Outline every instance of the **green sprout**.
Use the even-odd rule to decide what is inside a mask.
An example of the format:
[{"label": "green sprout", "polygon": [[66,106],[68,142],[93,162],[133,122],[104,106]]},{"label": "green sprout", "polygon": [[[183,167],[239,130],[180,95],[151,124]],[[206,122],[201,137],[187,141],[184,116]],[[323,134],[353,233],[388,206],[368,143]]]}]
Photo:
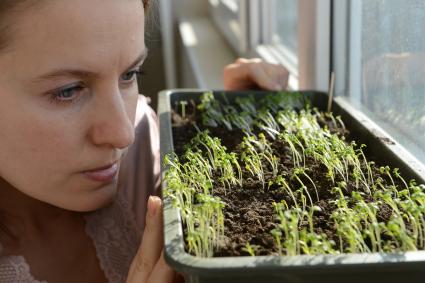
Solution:
[{"label": "green sprout", "polygon": [[241,249],[246,252],[251,256],[255,256],[256,254],[257,249],[258,251],[259,246],[255,245],[251,245],[249,242],[246,242],[246,244],[244,248]]},{"label": "green sprout", "polygon": [[188,103],[187,101],[180,101],[181,108],[182,118],[183,119],[187,118],[186,117],[186,107]]}]

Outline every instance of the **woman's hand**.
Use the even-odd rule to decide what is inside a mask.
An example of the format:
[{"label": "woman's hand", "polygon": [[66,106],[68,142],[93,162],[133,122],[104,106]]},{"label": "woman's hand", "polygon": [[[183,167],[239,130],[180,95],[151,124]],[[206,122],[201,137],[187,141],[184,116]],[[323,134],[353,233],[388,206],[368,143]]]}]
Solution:
[{"label": "woman's hand", "polygon": [[224,79],[224,88],[227,90],[245,90],[259,87],[263,89],[277,91],[286,89],[289,76],[289,72],[282,65],[267,63],[258,58],[250,59],[239,58],[232,64],[225,67],[223,75]]},{"label": "woman's hand", "polygon": [[141,245],[131,265],[126,283],[164,283],[173,282],[178,279],[176,272],[171,269],[166,263],[163,256],[163,239],[162,204],[161,199],[157,197],[151,196],[148,201],[148,211],[146,217],[146,224]]}]

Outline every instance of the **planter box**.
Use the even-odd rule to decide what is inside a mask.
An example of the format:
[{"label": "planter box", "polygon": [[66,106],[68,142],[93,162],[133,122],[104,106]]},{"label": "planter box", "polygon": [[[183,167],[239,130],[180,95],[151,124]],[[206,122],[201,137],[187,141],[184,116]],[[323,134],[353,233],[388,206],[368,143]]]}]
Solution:
[{"label": "planter box", "polygon": [[[186,282],[340,282],[399,282],[405,280],[409,282],[425,282],[425,251],[408,252],[397,254],[372,253],[364,254],[277,256],[233,257],[203,258],[193,256],[185,252],[182,226],[178,209],[172,207],[170,199],[164,198],[164,209],[165,257],[169,265],[185,275]],[[425,184],[425,168],[387,135],[380,128],[361,113],[352,108],[344,99],[337,98],[333,100],[332,113],[341,116],[347,127],[359,143],[367,144],[367,153],[371,154],[377,159],[393,168],[397,167],[406,179],[415,179],[419,183]],[[160,93],[159,98],[160,137],[161,143],[161,161],[167,153],[173,152],[171,120],[171,107],[176,101],[192,99],[198,100],[204,90],[168,90]],[[312,105],[322,110],[326,110],[327,100],[327,94],[318,92],[302,92],[306,99],[310,100]],[[250,94],[257,98],[267,93],[258,91],[256,92],[231,92],[226,96],[231,102],[235,97]],[[163,168],[163,177],[167,168]],[[218,94],[223,92],[215,93],[218,100]],[[168,184],[162,183],[163,187]]]}]

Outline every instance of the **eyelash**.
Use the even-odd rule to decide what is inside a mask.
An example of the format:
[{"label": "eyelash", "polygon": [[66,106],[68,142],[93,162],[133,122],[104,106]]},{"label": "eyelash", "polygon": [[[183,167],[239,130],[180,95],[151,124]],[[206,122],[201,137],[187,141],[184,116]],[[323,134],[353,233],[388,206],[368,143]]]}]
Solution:
[{"label": "eyelash", "polygon": [[[77,102],[79,97],[75,98],[74,97],[74,93],[85,91],[83,90],[87,88],[81,83],[83,82],[80,82],[61,88],[50,93],[49,97],[49,101],[56,104],[71,104]],[[64,99],[59,97],[65,92],[71,93],[72,97],[70,99],[69,97]]]},{"label": "eyelash", "polygon": [[[71,95],[75,93],[76,92],[80,92],[84,90],[86,88],[82,82],[79,82],[74,84],[54,91],[50,93],[49,97],[49,101],[56,104],[70,104],[74,103],[78,101],[78,98],[64,98],[66,99],[58,98],[65,92],[71,92]],[[122,77],[123,76],[131,74],[131,78],[127,80],[122,80],[122,83],[127,86],[133,83],[134,81],[139,79],[142,75],[147,75],[144,71],[140,69],[135,69],[137,70],[132,70],[126,73],[120,77],[120,81]]]},{"label": "eyelash", "polygon": [[146,73],[142,70],[139,68],[128,72],[123,75],[126,75],[131,74],[131,79],[127,80],[123,80],[124,84],[129,84],[133,82],[134,82],[135,78],[138,79],[143,75],[146,75]]}]

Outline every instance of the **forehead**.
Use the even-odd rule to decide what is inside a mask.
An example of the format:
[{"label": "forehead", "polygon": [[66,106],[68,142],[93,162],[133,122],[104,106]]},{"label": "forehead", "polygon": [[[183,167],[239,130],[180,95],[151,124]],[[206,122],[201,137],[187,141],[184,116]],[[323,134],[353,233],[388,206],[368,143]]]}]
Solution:
[{"label": "forehead", "polygon": [[12,48],[16,59],[22,62],[27,62],[24,67],[34,69],[54,67],[61,63],[70,64],[83,64],[87,67],[94,67],[100,63],[107,65],[118,64],[124,64],[134,59],[144,47],[144,12],[141,0],[53,0],[24,11],[16,21],[15,30]]}]

